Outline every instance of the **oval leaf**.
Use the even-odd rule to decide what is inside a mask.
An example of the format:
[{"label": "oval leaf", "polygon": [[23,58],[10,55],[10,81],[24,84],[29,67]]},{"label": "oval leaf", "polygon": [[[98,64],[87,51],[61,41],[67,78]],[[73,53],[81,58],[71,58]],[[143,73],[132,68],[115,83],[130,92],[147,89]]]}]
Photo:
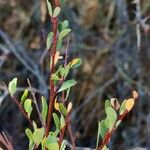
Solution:
[{"label": "oval leaf", "polygon": [[56,113],[53,113],[53,117],[55,124],[56,127],[59,131],[60,129],[60,122],[59,118]]},{"label": "oval leaf", "polygon": [[59,40],[63,39],[64,37],[68,35],[71,31],[71,29],[66,29],[62,31],[59,35]]},{"label": "oval leaf", "polygon": [[49,50],[53,41],[53,37],[54,33],[52,32],[50,32],[47,37],[47,43],[46,41],[47,50]]},{"label": "oval leaf", "polygon": [[45,122],[46,120],[48,109],[47,103],[45,98],[43,96],[41,97],[42,103],[42,112],[41,113],[43,121]]},{"label": "oval leaf", "polygon": [[105,124],[105,120],[102,120],[102,121],[98,123],[98,127],[97,138],[97,142],[96,146],[97,148],[99,143],[100,137],[99,137],[100,135],[102,139],[103,139],[107,131],[107,128]]},{"label": "oval leaf", "polygon": [[66,108],[65,107],[61,102],[59,105],[60,110],[64,116],[67,116],[67,112],[68,113]]},{"label": "oval leaf", "polygon": [[47,0],[46,0],[49,13],[49,14],[52,18],[52,8],[51,3]]},{"label": "oval leaf", "polygon": [[61,10],[60,7],[56,7],[53,14],[53,17],[57,17],[59,14]]},{"label": "oval leaf", "polygon": [[14,78],[13,80],[9,82],[9,84],[8,89],[11,95],[12,97],[15,92],[16,92],[17,84],[17,78]]},{"label": "oval leaf", "polygon": [[115,110],[111,107],[109,107],[106,109],[106,113],[107,115],[106,120],[105,120],[107,125],[106,126],[111,130],[115,123],[117,119],[117,114]]},{"label": "oval leaf", "polygon": [[73,78],[72,80],[68,80],[63,83],[61,87],[58,91],[59,92],[66,90],[73,86],[77,83]]},{"label": "oval leaf", "polygon": [[111,106],[110,100],[106,100],[105,103],[105,110],[106,112],[107,108]]},{"label": "oval leaf", "polygon": [[69,25],[69,24],[68,20],[65,20],[65,22],[64,20],[62,24],[63,30],[66,29]]},{"label": "oval leaf", "polygon": [[63,115],[61,114],[60,122],[61,126],[60,128],[63,129],[65,125],[65,119]]},{"label": "oval leaf", "polygon": [[30,141],[34,140],[33,139],[33,136],[31,130],[27,128],[25,131],[26,134]]},{"label": "oval leaf", "polygon": [[36,129],[33,134],[33,139],[36,145],[38,146],[41,142],[43,138],[45,130],[44,132],[44,128],[39,128],[41,129]]},{"label": "oval leaf", "polygon": [[32,111],[32,107],[31,103],[32,105],[32,100],[31,99],[27,99],[24,103],[24,108],[30,118],[30,116]]},{"label": "oval leaf", "polygon": [[29,92],[28,89],[26,89],[23,94],[21,98],[21,103],[22,105],[27,98]]}]

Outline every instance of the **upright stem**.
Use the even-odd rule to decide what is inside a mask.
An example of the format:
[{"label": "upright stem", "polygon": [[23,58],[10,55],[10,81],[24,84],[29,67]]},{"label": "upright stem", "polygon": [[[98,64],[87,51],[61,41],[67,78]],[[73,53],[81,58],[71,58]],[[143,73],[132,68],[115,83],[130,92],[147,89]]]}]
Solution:
[{"label": "upright stem", "polygon": [[50,67],[50,89],[49,104],[48,114],[47,123],[46,131],[46,135],[47,137],[51,128],[52,116],[52,115],[54,107],[55,95],[56,93],[54,83],[52,79],[51,80],[51,75],[54,73],[55,69],[55,63],[54,65],[56,51],[57,43],[57,32],[58,20],[55,16],[54,19],[52,16],[51,20],[53,28],[53,32],[54,34],[53,39],[52,48],[50,52],[50,58],[51,62]]}]

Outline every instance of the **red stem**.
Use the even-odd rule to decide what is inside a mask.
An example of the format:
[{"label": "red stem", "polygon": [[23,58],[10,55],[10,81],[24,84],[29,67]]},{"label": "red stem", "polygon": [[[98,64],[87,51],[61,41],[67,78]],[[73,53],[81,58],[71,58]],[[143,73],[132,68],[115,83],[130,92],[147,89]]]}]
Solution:
[{"label": "red stem", "polygon": [[22,106],[14,96],[12,96],[13,101],[15,102],[19,109],[25,117],[29,122],[32,127],[32,123],[31,119],[30,119],[25,111]]},{"label": "red stem", "polygon": [[53,27],[53,34],[54,32],[53,41],[52,48],[50,54],[50,61],[52,57],[52,61],[50,65],[50,89],[49,104],[48,116],[47,120],[46,135],[47,137],[51,128],[52,116],[52,114],[54,109],[55,93],[56,95],[54,83],[52,79],[51,80],[51,76],[54,72],[55,68],[55,63],[54,65],[56,51],[57,43],[57,30],[58,22],[57,18],[51,18],[51,20]]}]

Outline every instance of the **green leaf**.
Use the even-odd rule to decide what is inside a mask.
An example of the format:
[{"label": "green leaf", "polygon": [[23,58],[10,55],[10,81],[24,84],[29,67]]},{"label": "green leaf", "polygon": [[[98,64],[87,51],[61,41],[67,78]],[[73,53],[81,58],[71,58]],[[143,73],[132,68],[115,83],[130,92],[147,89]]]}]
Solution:
[{"label": "green leaf", "polygon": [[65,150],[66,148],[66,142],[64,140],[61,145],[60,150]]},{"label": "green leaf", "polygon": [[13,80],[9,82],[9,84],[8,88],[9,92],[11,95],[12,97],[13,95],[16,91],[17,85],[17,78],[14,78]]},{"label": "green leaf", "polygon": [[61,129],[63,129],[65,125],[65,119],[63,115],[61,114],[60,122],[61,124]]},{"label": "green leaf", "polygon": [[105,120],[103,119],[102,121],[98,123],[98,128],[97,139],[97,143],[96,147],[98,147],[98,145],[100,137],[99,137],[100,135],[102,139],[103,139],[107,131],[107,128],[105,124]]},{"label": "green leaf", "polygon": [[49,14],[52,18],[52,8],[51,3],[47,0],[46,0],[49,13]]},{"label": "green leaf", "polygon": [[106,100],[105,103],[105,110],[106,112],[107,108],[111,106],[111,104],[110,100]]},{"label": "green leaf", "polygon": [[106,112],[107,116],[105,120],[106,124],[107,127],[111,130],[113,127],[117,119],[117,114],[115,110],[111,107],[107,107]]},{"label": "green leaf", "polygon": [[61,102],[59,106],[60,108],[60,110],[64,116],[67,116],[67,110],[63,104]]},{"label": "green leaf", "polygon": [[122,115],[126,109],[125,104],[126,104],[126,100],[124,100],[121,104],[119,111],[120,115]]},{"label": "green leaf", "polygon": [[61,10],[60,7],[56,7],[53,14],[53,17],[57,17],[59,14]]},{"label": "green leaf", "polygon": [[64,82],[58,91],[59,92],[61,92],[70,88],[76,84],[77,83],[73,78],[72,80],[68,80]]},{"label": "green leaf", "polygon": [[33,141],[33,136],[31,130],[27,128],[25,131],[26,134],[30,141]]},{"label": "green leaf", "polygon": [[71,31],[71,29],[66,29],[62,31],[59,35],[59,40],[60,40],[67,36]]},{"label": "green leaf", "polygon": [[34,148],[33,135],[30,129],[27,128],[25,131],[26,134],[29,139],[29,150],[33,150]]},{"label": "green leaf", "polygon": [[56,143],[51,143],[46,145],[46,146],[48,149],[49,150],[59,150],[59,146],[58,142],[54,142]]},{"label": "green leaf", "polygon": [[29,141],[29,150],[34,150],[34,142],[33,141]]},{"label": "green leaf", "polygon": [[43,126],[42,128],[36,129],[33,134],[33,139],[36,145],[38,146],[41,142],[43,138],[44,134],[44,131],[45,133]]},{"label": "green leaf", "polygon": [[100,123],[100,134],[102,139],[103,139],[107,131],[107,128],[105,124],[105,120],[103,119]]},{"label": "green leaf", "polygon": [[57,41],[57,50],[60,50],[62,47],[62,39],[61,39]]},{"label": "green leaf", "polygon": [[65,78],[66,78],[69,72],[69,68],[70,70],[69,66],[64,66],[66,67],[61,68],[60,73],[61,76]]},{"label": "green leaf", "polygon": [[69,24],[68,20],[65,20],[65,22],[64,20],[62,24],[63,30],[66,29],[69,25]]},{"label": "green leaf", "polygon": [[44,144],[49,150],[59,150],[59,145],[57,141],[57,138],[53,132],[50,132],[49,135],[46,140]]},{"label": "green leaf", "polygon": [[28,89],[26,89],[23,94],[21,98],[21,103],[22,105],[27,98],[28,94],[28,91],[29,93]]},{"label": "green leaf", "polygon": [[32,100],[31,99],[27,99],[24,103],[24,108],[28,115],[30,117],[32,110],[33,109],[31,103],[32,105]]},{"label": "green leaf", "polygon": [[36,130],[37,129],[37,125],[33,120],[33,129]]},{"label": "green leaf", "polygon": [[56,129],[54,132],[54,136],[57,137],[58,137],[59,132],[60,134],[60,129]]},{"label": "green leaf", "polygon": [[60,79],[56,73],[54,74],[52,74],[51,79],[54,81],[59,81]]},{"label": "green leaf", "polygon": [[47,37],[47,43],[46,41],[47,50],[49,50],[49,48],[50,48],[53,41],[53,37],[54,33],[52,32],[50,32]]},{"label": "green leaf", "polygon": [[47,138],[45,143],[48,144],[52,143],[56,143],[57,142],[57,138],[53,132],[50,132]]},{"label": "green leaf", "polygon": [[109,117],[107,116],[105,120],[105,126],[110,130],[113,128],[114,124],[112,124]]},{"label": "green leaf", "polygon": [[59,32],[61,32],[63,29],[63,23],[61,22],[59,22],[58,27]]},{"label": "green leaf", "polygon": [[56,127],[59,131],[60,129],[60,122],[59,118],[56,113],[53,113],[53,117],[55,124]]},{"label": "green leaf", "polygon": [[65,101],[68,99],[70,91],[71,88],[67,89],[66,98],[65,96]]},{"label": "green leaf", "polygon": [[42,103],[42,112],[41,113],[43,121],[45,122],[46,120],[48,109],[47,103],[45,98],[43,96],[41,97]]}]

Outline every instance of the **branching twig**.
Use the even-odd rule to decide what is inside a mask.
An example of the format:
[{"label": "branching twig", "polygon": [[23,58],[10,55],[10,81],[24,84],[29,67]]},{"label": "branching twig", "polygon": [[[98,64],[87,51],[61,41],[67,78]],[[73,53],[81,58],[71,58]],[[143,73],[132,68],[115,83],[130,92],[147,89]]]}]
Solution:
[{"label": "branching twig", "polygon": [[[21,111],[24,116],[29,122],[32,127],[32,122],[30,118],[28,116],[28,114],[27,114],[22,106],[18,101],[15,96],[11,95],[10,95],[12,99],[17,106],[20,111]],[[9,94],[9,91],[5,83],[3,83],[5,87]]]}]

